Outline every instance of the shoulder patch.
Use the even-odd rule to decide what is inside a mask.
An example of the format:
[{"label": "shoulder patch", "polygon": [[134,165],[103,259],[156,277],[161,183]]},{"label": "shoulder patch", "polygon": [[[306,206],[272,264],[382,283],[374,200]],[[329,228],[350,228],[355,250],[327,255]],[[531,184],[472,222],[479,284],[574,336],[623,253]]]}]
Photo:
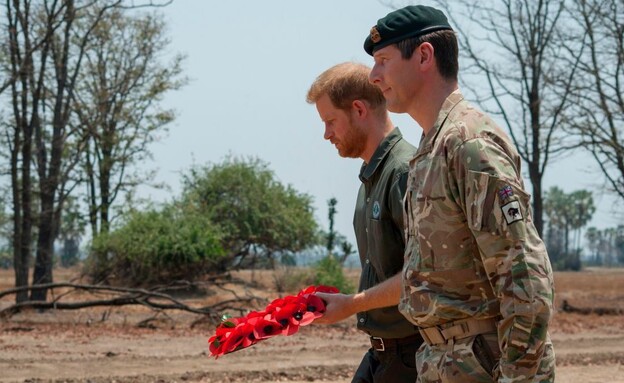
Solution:
[{"label": "shoulder patch", "polygon": [[522,211],[521,213],[520,205],[518,201],[512,201],[501,207],[503,215],[508,225],[514,222],[518,221],[523,220]]},{"label": "shoulder patch", "polygon": [[500,201],[504,201],[513,196],[513,189],[508,185],[503,186],[498,192],[499,196]]}]

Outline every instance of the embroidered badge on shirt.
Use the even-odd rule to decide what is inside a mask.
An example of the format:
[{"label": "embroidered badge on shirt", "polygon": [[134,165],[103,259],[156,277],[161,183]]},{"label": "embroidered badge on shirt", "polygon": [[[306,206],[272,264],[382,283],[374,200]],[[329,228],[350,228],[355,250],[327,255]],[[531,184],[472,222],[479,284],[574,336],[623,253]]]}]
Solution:
[{"label": "embroidered badge on shirt", "polygon": [[500,200],[503,201],[507,200],[509,198],[514,195],[513,193],[513,189],[508,185],[506,185],[500,189],[498,193],[499,195]]},{"label": "embroidered badge on shirt", "polygon": [[503,214],[508,225],[512,223],[523,219],[522,212],[521,214],[520,206],[518,201],[513,201],[501,207]]},{"label": "embroidered badge on shirt", "polygon": [[380,215],[380,205],[378,201],[375,201],[372,208],[372,215],[374,219],[379,219]]}]

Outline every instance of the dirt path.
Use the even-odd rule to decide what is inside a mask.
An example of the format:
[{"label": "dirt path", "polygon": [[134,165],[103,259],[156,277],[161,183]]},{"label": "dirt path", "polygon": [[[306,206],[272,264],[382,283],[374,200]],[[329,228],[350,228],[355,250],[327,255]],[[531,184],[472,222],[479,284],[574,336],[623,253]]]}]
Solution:
[{"label": "dirt path", "polygon": [[[68,325],[63,326],[42,324],[14,323],[0,327],[0,382],[80,382],[84,383],[117,382],[242,382],[349,382],[352,372],[367,346],[365,337],[346,326],[332,327],[311,326],[290,337],[276,337],[245,350],[226,355],[217,360],[207,357],[206,336],[201,331],[123,328],[110,328],[106,326]],[[553,337],[558,357],[558,382],[624,382],[624,332],[610,333],[593,332],[581,334],[554,333]]]},{"label": "dirt path", "polygon": [[[155,328],[138,328],[137,324],[154,313],[135,306],[113,309],[92,309],[73,312],[52,310],[44,313],[28,312],[20,313],[6,322],[0,322],[0,383],[18,382],[23,383],[135,383],[168,382],[241,383],[314,382],[347,383],[368,346],[366,337],[353,328],[353,319],[332,327],[314,325],[303,328],[292,337],[275,337],[247,349],[223,356],[217,360],[208,357],[207,337],[213,332],[214,326],[191,329],[190,325],[197,317],[189,314],[169,313],[153,323]],[[551,333],[557,356],[557,383],[624,383],[624,316],[600,316],[558,312],[551,326]],[[566,299],[579,307],[607,307],[624,308],[624,269],[575,273],[559,273],[555,274],[558,293],[557,307],[561,307],[561,300]],[[12,286],[11,274],[0,270],[0,290]],[[208,298],[197,298],[192,304],[203,305],[210,299],[221,299],[214,295]],[[0,301],[0,308],[12,303],[5,299]],[[275,292],[265,288],[267,296],[276,296]]]}]

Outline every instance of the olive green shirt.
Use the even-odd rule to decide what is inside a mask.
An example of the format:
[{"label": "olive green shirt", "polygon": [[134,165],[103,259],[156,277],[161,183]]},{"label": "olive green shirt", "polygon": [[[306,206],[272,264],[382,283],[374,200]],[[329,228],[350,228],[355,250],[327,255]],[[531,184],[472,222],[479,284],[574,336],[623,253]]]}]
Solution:
[{"label": "olive green shirt", "polygon": [[[354,226],[362,269],[359,287],[359,291],[365,290],[395,275],[402,270],[405,250],[404,234],[403,199],[405,192],[409,168],[408,162],[416,154],[416,148],[404,140],[399,129],[395,128],[379,145],[369,162],[362,165],[359,177],[362,182],[357,199],[354,217]],[[417,333],[416,329],[398,310],[397,305],[358,313],[357,317],[357,327],[372,336],[387,338],[401,338]]]}]

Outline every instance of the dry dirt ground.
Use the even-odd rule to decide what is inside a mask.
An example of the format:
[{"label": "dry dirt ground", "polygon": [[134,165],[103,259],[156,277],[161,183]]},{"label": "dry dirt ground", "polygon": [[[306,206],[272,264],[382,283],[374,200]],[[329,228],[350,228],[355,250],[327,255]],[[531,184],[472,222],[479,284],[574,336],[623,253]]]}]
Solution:
[{"label": "dry dirt ground", "polygon": [[[170,311],[159,315],[149,328],[138,328],[137,323],[155,314],[142,307],[125,306],[110,309],[98,308],[69,311],[23,312],[0,324],[0,382],[120,382],[264,382],[323,382],[346,383],[368,346],[366,337],[353,329],[353,318],[334,326],[310,325],[291,337],[275,337],[249,348],[215,359],[208,357],[207,340],[213,330],[214,325],[189,326],[199,318],[193,314]],[[624,316],[568,313],[560,311],[554,317],[551,332],[558,358],[557,383],[606,382],[624,382]],[[624,309],[624,269],[592,269],[577,273],[556,273],[557,307],[561,307],[564,299],[575,307]],[[256,288],[246,292],[271,298],[279,296],[273,288],[274,279],[270,272],[255,272],[254,277]],[[185,303],[199,307],[226,298],[218,294],[187,297]],[[0,291],[12,287],[12,271],[0,271]],[[71,278],[74,271],[57,270],[55,276],[57,281]],[[0,299],[0,309],[8,306],[13,298]],[[240,273],[239,278],[249,280],[250,275]],[[85,298],[79,295],[72,299]]]}]

